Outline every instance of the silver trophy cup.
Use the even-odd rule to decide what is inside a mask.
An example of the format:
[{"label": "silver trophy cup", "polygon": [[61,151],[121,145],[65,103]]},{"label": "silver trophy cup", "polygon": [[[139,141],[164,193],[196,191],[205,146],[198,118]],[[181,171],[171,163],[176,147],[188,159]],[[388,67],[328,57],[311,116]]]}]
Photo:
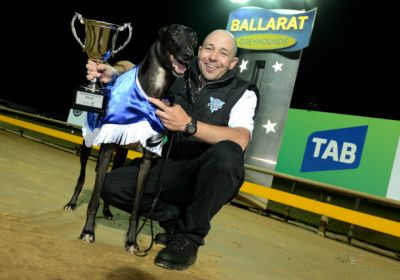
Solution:
[{"label": "silver trophy cup", "polygon": [[[130,23],[126,23],[122,26],[110,23],[88,19],[84,19],[78,12],[72,17],[71,26],[72,32],[75,38],[89,58],[97,63],[103,63],[120,51],[129,43],[132,35],[132,28]],[[75,91],[72,108],[104,114],[107,104],[107,98],[108,90],[103,86],[98,78],[93,78],[88,84],[79,86],[78,90]],[[85,28],[85,43],[83,44],[77,34],[75,28],[75,20],[78,18],[81,24],[84,24]],[[125,41],[119,48],[115,50],[115,46],[118,33],[128,28],[129,33],[128,37]]]}]

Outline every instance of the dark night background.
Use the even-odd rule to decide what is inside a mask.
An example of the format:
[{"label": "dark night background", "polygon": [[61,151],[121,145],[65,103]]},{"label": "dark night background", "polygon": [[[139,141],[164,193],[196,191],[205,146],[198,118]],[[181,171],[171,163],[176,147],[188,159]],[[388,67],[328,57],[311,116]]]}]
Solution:
[{"label": "dark night background", "polygon": [[[2,26],[2,38],[3,86],[0,95],[0,99],[34,108],[35,113],[63,120],[67,118],[74,88],[85,81],[85,65],[87,57],[73,37],[70,26],[71,20],[76,11],[86,18],[120,24],[131,22],[133,29],[132,39],[128,46],[108,62],[126,59],[135,63],[139,63],[156,37],[160,27],[173,23],[181,23],[191,27],[198,32],[199,42],[212,30],[226,27],[229,13],[241,6],[226,0],[172,0],[168,1],[125,1],[55,2],[51,4],[29,4],[9,3],[7,9],[3,9]],[[260,1],[253,0],[248,3],[265,8],[311,9],[318,6],[318,10],[310,45],[303,52],[290,108],[309,109],[320,111],[400,120],[399,102],[395,101],[398,90],[394,89],[396,80],[389,79],[390,67],[382,65],[387,59],[385,46],[379,39],[379,31],[373,30],[373,26],[378,26],[379,21],[370,19],[372,15],[364,1],[328,0],[291,0]],[[118,35],[117,48],[125,39],[128,32],[123,32]],[[75,24],[77,31],[83,32],[83,27],[77,19]]]}]

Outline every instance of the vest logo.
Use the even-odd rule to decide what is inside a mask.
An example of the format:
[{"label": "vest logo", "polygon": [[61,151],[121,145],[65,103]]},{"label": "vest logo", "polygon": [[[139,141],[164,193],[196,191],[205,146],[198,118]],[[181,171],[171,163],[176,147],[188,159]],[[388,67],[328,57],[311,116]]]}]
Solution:
[{"label": "vest logo", "polygon": [[210,97],[210,103],[208,103],[208,105],[210,108],[211,113],[212,113],[222,108],[222,106],[226,103],[221,100],[217,98]]},{"label": "vest logo", "polygon": [[303,160],[301,168],[301,172],[323,171],[332,170],[354,169],[358,167],[360,163],[364,144],[368,128],[368,126],[359,126],[357,127],[320,131],[312,133],[308,138]]}]

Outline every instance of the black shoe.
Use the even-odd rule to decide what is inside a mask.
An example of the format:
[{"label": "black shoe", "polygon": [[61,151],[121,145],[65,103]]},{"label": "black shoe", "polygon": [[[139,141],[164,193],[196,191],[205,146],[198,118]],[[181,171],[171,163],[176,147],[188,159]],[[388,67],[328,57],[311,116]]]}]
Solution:
[{"label": "black shoe", "polygon": [[172,234],[167,245],[167,246],[159,252],[155,259],[155,264],[164,268],[182,270],[186,269],[190,266],[195,263],[199,246],[191,240],[181,234]]},{"label": "black shoe", "polygon": [[170,240],[170,239],[173,234],[173,232],[169,232],[167,231],[163,233],[157,233],[154,238],[154,243],[157,244],[166,246]]}]

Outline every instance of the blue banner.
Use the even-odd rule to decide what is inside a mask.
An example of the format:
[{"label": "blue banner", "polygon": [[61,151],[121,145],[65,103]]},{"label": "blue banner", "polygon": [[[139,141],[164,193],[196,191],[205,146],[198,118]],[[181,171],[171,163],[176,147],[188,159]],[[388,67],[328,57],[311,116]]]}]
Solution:
[{"label": "blue banner", "polygon": [[319,131],[313,133],[308,137],[301,169],[301,172],[323,171],[334,170],[355,169],[359,166],[362,155],[363,148],[368,128],[368,125],[356,127]]}]

